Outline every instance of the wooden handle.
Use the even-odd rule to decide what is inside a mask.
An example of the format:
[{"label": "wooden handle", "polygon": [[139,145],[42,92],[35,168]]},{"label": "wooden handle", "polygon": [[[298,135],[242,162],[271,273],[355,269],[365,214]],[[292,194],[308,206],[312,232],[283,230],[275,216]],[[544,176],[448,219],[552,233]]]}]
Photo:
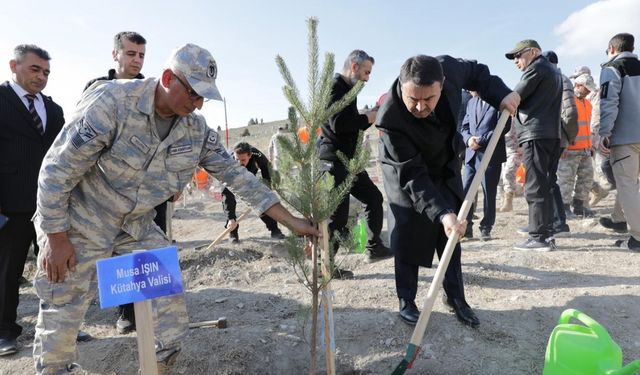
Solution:
[{"label": "wooden handle", "polygon": [[[230,227],[227,228],[217,237],[214,240],[205,250],[209,250],[217,244],[228,234],[236,228],[230,226]],[[244,219],[251,211],[251,209],[248,209],[240,215],[236,220],[236,224],[237,223]]]}]

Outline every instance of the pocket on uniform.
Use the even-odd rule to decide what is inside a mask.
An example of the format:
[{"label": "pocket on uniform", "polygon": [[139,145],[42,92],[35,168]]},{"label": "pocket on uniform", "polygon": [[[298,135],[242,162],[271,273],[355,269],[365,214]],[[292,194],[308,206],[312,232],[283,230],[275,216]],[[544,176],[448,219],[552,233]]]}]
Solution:
[{"label": "pocket on uniform", "polygon": [[75,276],[71,272],[67,271],[66,277],[64,283],[53,283],[48,281],[46,273],[44,271],[38,270],[34,282],[34,287],[38,296],[44,303],[56,306],[66,305],[72,301],[74,296],[73,292],[76,288],[74,285],[77,281]]},{"label": "pocket on uniform", "polygon": [[190,182],[193,174],[198,164],[198,154],[194,152],[175,155],[168,154],[165,161],[165,167],[169,175],[169,181],[173,190],[179,191]]}]

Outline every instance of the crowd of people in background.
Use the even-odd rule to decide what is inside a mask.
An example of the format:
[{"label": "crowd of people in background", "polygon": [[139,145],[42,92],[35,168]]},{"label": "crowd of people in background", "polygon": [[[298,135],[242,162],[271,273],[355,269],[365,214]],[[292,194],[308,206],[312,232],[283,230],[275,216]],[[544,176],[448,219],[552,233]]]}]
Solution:
[{"label": "crowd of people in background", "polygon": [[[378,107],[359,112],[356,99],[321,126],[318,155],[338,186],[348,174],[337,153],[352,158],[360,132],[373,126],[380,132],[379,156],[388,207],[388,240],[382,237],[384,197],[365,170],[357,175],[349,193],[363,203],[368,237],[365,254],[370,262],[393,257],[399,318],[415,326],[420,313],[415,303],[419,266],[431,267],[435,253],[441,256],[448,238],[456,233],[467,239],[473,238],[474,211],[464,218],[456,216],[484,157],[491,158],[482,180],[483,209],[477,232],[480,241],[490,241],[497,214],[507,214],[514,209],[514,198],[520,193],[516,177],[519,168],[524,169],[524,194],[528,207],[528,226],[519,230],[528,238],[512,248],[524,251],[551,251],[557,248],[556,235],[571,235],[570,220],[596,216],[593,207],[615,189],[615,205],[611,217],[598,218],[601,226],[630,236],[614,245],[640,253],[640,62],[634,52],[634,35],[621,32],[610,39],[597,86],[589,68],[581,65],[567,78],[557,67],[559,56],[531,39],[522,40],[504,55],[522,72],[522,78],[512,91],[482,63],[446,56],[415,55],[405,61]],[[116,34],[112,55],[116,65],[107,75],[88,82],[72,115],[65,121],[62,108],[43,93],[51,69],[49,53],[34,45],[17,45],[10,66],[13,79],[0,85],[0,214],[8,218],[0,233],[0,357],[17,353],[19,283],[30,245],[40,245],[34,285],[41,300],[33,351],[36,370],[39,374],[79,373],[81,366],[74,362],[75,342],[91,339],[78,330],[95,292],[95,260],[140,249],[166,246],[166,203],[181,193],[198,165],[225,182],[223,206],[233,242],[239,242],[235,195],[252,204],[275,240],[284,239],[277,222],[282,222],[299,234],[319,235],[317,229],[287,211],[269,188],[270,172],[278,169],[279,138],[287,136],[282,128],[271,138],[267,155],[246,142],[236,145],[231,155],[220,143],[218,135],[195,110],[202,107],[205,99],[221,100],[216,84],[217,65],[208,50],[189,43],[174,50],[158,79],[142,76],[147,41],[134,31]],[[185,336],[188,319],[182,295],[155,299],[158,316],[156,335],[158,368],[169,373]],[[462,247],[457,244],[443,280],[444,300],[463,324],[478,328],[480,321],[465,298],[461,259]],[[358,81],[369,81],[376,60],[361,49],[352,51],[332,81],[332,103],[341,99]],[[349,195],[330,218],[331,236],[348,236]],[[132,305],[120,306],[117,331],[125,334],[136,329]],[[503,110],[511,116],[492,155],[484,154]],[[335,269],[334,279],[354,278],[351,270]],[[263,183],[255,177],[260,170]]]}]

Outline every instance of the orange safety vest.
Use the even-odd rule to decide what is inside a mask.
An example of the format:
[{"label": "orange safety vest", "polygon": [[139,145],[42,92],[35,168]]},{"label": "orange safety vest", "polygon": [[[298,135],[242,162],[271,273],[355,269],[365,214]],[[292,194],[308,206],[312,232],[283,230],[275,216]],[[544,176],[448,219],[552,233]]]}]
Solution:
[{"label": "orange safety vest", "polygon": [[586,99],[580,99],[576,96],[575,99],[578,116],[578,132],[574,142],[568,146],[568,150],[579,150],[590,149],[592,145],[590,126],[592,107],[591,103]]}]

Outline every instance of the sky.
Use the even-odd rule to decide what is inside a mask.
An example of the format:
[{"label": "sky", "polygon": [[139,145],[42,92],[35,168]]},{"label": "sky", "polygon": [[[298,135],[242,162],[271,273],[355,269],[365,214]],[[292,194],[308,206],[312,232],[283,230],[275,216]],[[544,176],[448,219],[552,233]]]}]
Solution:
[{"label": "sky", "polygon": [[[173,48],[186,43],[194,43],[208,49],[216,60],[218,67],[217,85],[226,102],[228,127],[245,126],[252,117],[266,122],[285,119],[289,105],[282,92],[283,81],[275,62],[276,54],[284,58],[303,96],[307,99],[307,18],[313,16],[319,19],[318,32],[320,52],[323,60],[326,53],[334,53],[337,70],[341,69],[348,52],[360,48],[375,58],[376,63],[368,83],[358,97],[358,106],[373,105],[379,96],[388,90],[406,59],[417,54],[436,55],[447,54],[484,63],[510,87],[514,87],[522,73],[503,55],[523,39],[536,39],[543,49],[557,51],[560,69],[568,76],[578,65],[590,66],[597,83],[601,64],[606,60],[605,51],[609,39],[618,32],[631,32],[640,46],[640,0],[538,0],[530,3],[489,0],[430,1],[426,0],[379,1],[375,0],[270,0],[200,1],[196,0],[168,1],[163,0],[61,1],[34,0],[26,2],[5,2],[0,13],[0,60],[6,63],[0,71],[0,80],[12,79],[9,65],[15,45],[24,43],[35,44],[49,52],[52,58],[49,83],[43,92],[63,107],[66,117],[70,118],[86,82],[104,74],[115,65],[111,57],[113,35],[120,31],[137,31],[147,39],[146,57],[142,73],[148,77],[158,77]],[[210,127],[226,127],[223,102],[208,101],[201,110]]]}]

